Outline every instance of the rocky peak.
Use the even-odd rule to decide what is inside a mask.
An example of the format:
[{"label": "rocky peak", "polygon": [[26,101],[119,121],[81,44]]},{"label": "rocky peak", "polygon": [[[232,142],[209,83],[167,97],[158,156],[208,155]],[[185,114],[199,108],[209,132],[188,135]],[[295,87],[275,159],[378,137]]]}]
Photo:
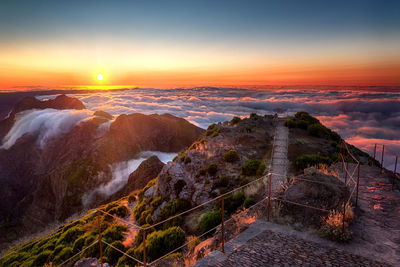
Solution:
[{"label": "rocky peak", "polygon": [[130,174],[127,184],[119,191],[112,196],[113,200],[117,199],[123,196],[129,195],[132,191],[136,190],[141,189],[151,180],[157,177],[160,172],[165,164],[161,162],[157,156],[151,156],[151,157],[142,162],[136,170]]}]

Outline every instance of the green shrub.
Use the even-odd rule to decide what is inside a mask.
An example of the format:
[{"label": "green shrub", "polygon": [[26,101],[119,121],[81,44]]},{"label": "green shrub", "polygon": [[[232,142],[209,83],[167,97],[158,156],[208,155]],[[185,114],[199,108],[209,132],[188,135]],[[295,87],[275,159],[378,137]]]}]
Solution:
[{"label": "green shrub", "polygon": [[[82,253],[81,253],[80,257],[94,257],[98,258],[100,256],[100,252],[98,244],[94,244],[94,245],[87,249]],[[85,244],[84,247],[87,247],[93,244],[98,238],[97,236],[92,235],[88,235],[85,240]]]},{"label": "green shrub", "polygon": [[216,184],[216,187],[221,188],[219,187],[224,187],[228,186],[229,182],[229,178],[225,175],[224,175],[222,176],[221,176]]},{"label": "green shrub", "polygon": [[331,141],[330,144],[332,147],[337,148],[338,144],[336,141]]},{"label": "green shrub", "polygon": [[295,121],[293,121],[295,120],[291,118],[286,120],[285,119],[284,125],[289,128],[295,128],[297,125]]},{"label": "green shrub", "polygon": [[174,253],[173,253],[169,255],[166,257],[164,258],[170,258],[175,259],[181,261],[185,260],[184,259],[182,255],[182,253],[178,252]]},{"label": "green shrub", "polygon": [[128,202],[131,203],[135,202],[136,200],[136,195],[132,194],[128,196]]},{"label": "green shrub", "polygon": [[189,150],[195,149],[202,144],[206,144],[207,143],[207,139],[201,139],[201,140],[194,142],[189,148]]},{"label": "green shrub", "polygon": [[250,207],[256,203],[257,202],[253,199],[255,198],[250,198],[252,197],[245,199],[244,203],[243,204],[243,205],[246,209]]},{"label": "green shrub", "polygon": [[57,255],[60,251],[61,253],[62,248],[63,250],[65,246],[61,244],[57,246],[56,246],[53,252],[55,254],[53,255]]},{"label": "green shrub", "polygon": [[157,196],[150,202],[150,206],[151,205],[153,209],[155,209],[161,205],[164,200],[165,199],[161,196]]},{"label": "green shrub", "polygon": [[320,123],[319,120],[313,117],[308,113],[303,111],[302,111],[295,113],[295,118],[301,121],[303,121],[307,123],[308,125],[313,124]]},{"label": "green shrub", "polygon": [[73,256],[73,249],[70,247],[66,247],[54,258],[54,262],[59,263],[60,263],[66,260],[72,256]]},{"label": "green shrub", "polygon": [[82,250],[83,247],[85,243],[86,236],[82,236],[75,240],[75,241],[73,245],[73,252],[76,253]]},{"label": "green shrub", "polygon": [[207,170],[205,169],[200,169],[196,175],[196,177],[204,176],[207,172]]},{"label": "green shrub", "polygon": [[312,124],[307,127],[307,130],[309,134],[316,137],[320,137],[329,136],[329,132],[327,128],[321,124],[317,123],[313,124]]},{"label": "green shrub", "polygon": [[214,123],[210,125],[209,125],[207,129],[208,130],[213,130],[216,126],[216,124]]},{"label": "green shrub", "polygon": [[133,214],[136,220],[138,220],[140,218],[141,214],[146,208],[146,204],[145,202],[141,202],[139,203],[135,206],[133,210]]},{"label": "green shrub", "polygon": [[114,225],[109,228],[103,233],[103,237],[106,242],[111,243],[115,241],[122,241],[125,235],[125,232],[129,229],[124,225]]},{"label": "green shrub", "polygon": [[323,164],[329,165],[333,162],[332,161],[329,157],[325,157],[315,154],[304,154],[296,158],[296,168],[300,170],[313,166],[318,166],[316,165]]},{"label": "green shrub", "polygon": [[[167,229],[153,232],[146,237],[146,254],[149,260],[154,260],[164,255],[182,245],[185,241],[185,232],[179,227],[172,227]],[[142,260],[143,252],[143,243],[137,248],[136,248],[134,252],[136,257]]]},{"label": "green shrub", "polygon": [[321,227],[318,232],[320,236],[333,241],[342,242],[347,242],[352,239],[353,232],[348,228],[349,224],[353,219],[354,214],[352,209],[350,206],[346,206],[346,212],[347,216],[346,216],[344,224],[344,233],[343,230],[343,213],[335,210],[331,211],[327,218],[323,222]]},{"label": "green shrub", "polygon": [[152,217],[151,216],[152,212],[152,209],[148,209],[144,211],[140,214],[140,215],[139,219],[137,221],[139,225],[143,225],[147,223],[147,221],[146,221],[148,216]]},{"label": "green shrub", "polygon": [[235,116],[235,117],[232,118],[231,122],[232,124],[236,124],[240,122],[242,120],[240,118]]},{"label": "green shrub", "polygon": [[189,201],[185,199],[180,199],[180,198],[170,202],[161,209],[160,214],[160,220],[164,220],[170,217],[187,210],[190,209],[191,206],[190,201]]},{"label": "green shrub", "polygon": [[245,199],[245,197],[243,193],[241,192],[237,192],[237,193],[233,195],[229,195],[224,197],[224,210],[229,214],[230,214],[235,211],[242,205]]},{"label": "green shrub", "polygon": [[207,168],[207,172],[211,175],[215,175],[217,173],[218,169],[218,165],[216,163],[213,163],[209,164]]},{"label": "green shrub", "polygon": [[[124,255],[121,257],[120,257],[116,266],[119,267],[133,266],[137,266],[138,262]],[[133,248],[129,248],[125,253],[135,258],[135,249]]]},{"label": "green shrub", "polygon": [[52,251],[48,250],[47,250],[45,251],[44,251],[37,256],[36,257],[33,261],[33,266],[42,266],[49,261],[52,255]]},{"label": "green shrub", "polygon": [[[257,160],[249,160],[249,161],[245,163],[242,167],[242,174],[248,176],[252,176],[256,175],[261,164],[261,161]],[[265,165],[263,166],[264,170],[261,171],[264,171],[265,169]],[[260,170],[259,172],[261,172]]]},{"label": "green shrub", "polygon": [[221,130],[218,129],[214,130],[214,131],[211,135],[212,139],[213,138],[219,135],[220,131]]},{"label": "green shrub", "polygon": [[20,253],[15,253],[10,255],[9,255],[4,258],[3,257],[0,261],[0,266],[9,266],[14,262],[18,262],[16,261],[21,260],[19,256]]},{"label": "green shrub", "polygon": [[257,169],[256,174],[258,176],[264,175],[263,174],[266,168],[266,166],[262,161]]},{"label": "green shrub", "polygon": [[109,212],[111,215],[115,215],[121,218],[122,218],[126,217],[129,213],[129,211],[127,207],[123,205],[120,206],[112,208]]},{"label": "green shrub", "polygon": [[242,178],[240,182],[240,186],[243,186],[249,183],[251,181],[247,178]]},{"label": "green shrub", "polygon": [[[109,246],[107,246],[104,251],[104,256],[107,257],[108,261],[109,264],[114,265],[118,262],[119,258],[123,255],[122,253],[116,250]],[[112,246],[124,252],[125,248],[123,244],[121,241],[116,241],[110,244],[112,245]]]},{"label": "green shrub", "polygon": [[221,210],[217,210],[206,213],[202,216],[199,225],[201,233],[204,233],[215,227],[220,224],[222,219],[221,214]]},{"label": "green shrub", "polygon": [[69,244],[73,244],[73,243],[78,237],[84,233],[84,231],[80,226],[76,226],[69,229],[61,235],[56,244],[57,245],[62,244],[66,245]]},{"label": "green shrub", "polygon": [[329,135],[330,139],[335,141],[338,142],[342,139],[341,138],[339,134],[334,131],[328,129],[329,131]]},{"label": "green shrub", "polygon": [[142,201],[144,196],[144,192],[145,192],[156,183],[156,178],[151,180],[150,180],[144,188],[139,191],[138,195],[139,201]]},{"label": "green shrub", "polygon": [[105,211],[108,212],[112,209],[119,206],[119,203],[115,202],[113,202],[109,204],[105,207]]},{"label": "green shrub", "polygon": [[231,162],[231,163],[236,161],[240,159],[239,158],[237,150],[230,150],[228,151],[224,154],[224,158],[226,162]]},{"label": "green shrub", "polygon": [[[135,237],[135,244],[139,245],[143,240],[143,229],[139,229],[139,231],[138,231],[136,236]],[[155,230],[153,227],[145,230],[146,236],[155,231]],[[148,227],[151,225],[149,224],[146,224],[142,225],[143,228]]]}]

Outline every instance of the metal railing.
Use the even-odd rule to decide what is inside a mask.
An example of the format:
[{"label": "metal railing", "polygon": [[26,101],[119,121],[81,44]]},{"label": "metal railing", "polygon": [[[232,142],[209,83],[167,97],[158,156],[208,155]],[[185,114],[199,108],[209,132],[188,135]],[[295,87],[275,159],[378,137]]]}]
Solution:
[{"label": "metal railing", "polygon": [[[98,238],[90,244],[61,263],[57,266],[63,266],[74,263],[76,259],[82,256],[85,251],[97,244],[100,253],[99,262],[103,266],[103,251],[106,246],[125,256],[137,264],[145,266],[150,266],[173,254],[186,248],[188,258],[192,255],[189,246],[194,242],[208,236],[219,229],[219,246],[223,254],[226,240],[231,240],[235,236],[226,237],[227,224],[231,224],[235,225],[240,219],[251,215],[253,211],[255,217],[257,212],[256,208],[266,208],[266,217],[267,221],[271,221],[272,201],[286,204],[295,205],[328,213],[332,211],[332,207],[329,209],[292,201],[279,197],[272,192],[271,187],[274,182],[271,176],[278,177],[291,178],[284,175],[269,172],[269,173],[246,184],[231,190],[201,204],[193,207],[148,226],[141,226],[132,221],[120,217],[110,213],[103,209],[99,208],[84,216],[83,218],[97,214],[97,224]],[[156,229],[162,229],[162,225],[168,223],[177,218],[181,218],[191,213],[201,211],[202,214],[209,210],[220,212],[221,219],[220,223],[210,229],[202,232],[190,241],[185,238],[185,242],[170,251],[159,257],[149,257],[146,244],[148,235]],[[347,154],[340,153],[337,162],[341,162],[344,183],[343,185],[319,181],[315,181],[299,177],[295,177],[291,179],[313,183],[343,187],[344,192],[343,207],[337,207],[334,209],[343,209],[343,222],[342,231],[345,232],[345,219],[346,205],[349,205],[352,198],[355,192],[356,206],[358,201],[358,192],[360,168],[360,163],[350,152],[346,144],[344,143],[342,152]],[[123,224],[129,226],[129,230],[134,231],[138,234],[142,233],[142,239],[143,253],[141,259],[118,248],[106,241],[102,235],[101,222],[107,215],[115,221]],[[226,213],[226,205],[227,197],[235,194],[239,192],[247,192],[254,191],[253,194],[257,201],[249,207],[230,214]],[[345,156],[351,157],[356,164],[354,169],[350,170]],[[58,230],[53,234],[56,234],[75,222],[73,221]],[[351,184],[355,185],[350,188],[350,194],[347,196],[347,189]],[[22,247],[12,252],[13,254],[26,246]],[[30,245],[41,240],[36,240],[35,242],[26,245]],[[221,207],[217,211],[216,207]],[[110,229],[111,225],[105,229]],[[4,256],[11,255],[10,253]]]},{"label": "metal railing", "polygon": [[395,179],[396,179],[400,181],[400,176],[398,172],[397,174],[397,169],[399,154],[391,149],[391,148],[380,143],[375,143],[374,147],[373,156],[374,160],[376,160],[377,155],[377,151],[378,153],[380,148],[381,152],[381,159],[380,163],[381,169],[381,173],[383,172],[384,168],[384,164],[385,152],[391,156],[395,158],[394,163],[392,181],[392,191],[394,188],[395,183]]}]

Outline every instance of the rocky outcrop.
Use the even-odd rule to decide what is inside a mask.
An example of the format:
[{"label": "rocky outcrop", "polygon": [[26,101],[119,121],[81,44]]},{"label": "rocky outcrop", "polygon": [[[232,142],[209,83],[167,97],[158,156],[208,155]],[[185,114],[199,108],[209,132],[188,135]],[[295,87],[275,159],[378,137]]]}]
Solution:
[{"label": "rocky outcrop", "polygon": [[[164,167],[158,177],[158,181],[155,186],[156,190],[155,194],[166,196],[173,200],[178,198],[182,198],[190,201],[192,205],[198,205],[220,194],[222,188],[224,190],[235,187],[245,180],[255,178],[246,176],[242,174],[242,167],[248,160],[262,160],[268,157],[272,148],[272,139],[274,128],[272,118],[254,115],[239,122],[228,122],[211,125],[202,138],[195,143],[188,149],[179,155],[177,159]],[[238,157],[235,161],[231,162],[226,161],[224,154],[230,150],[237,150]],[[221,178],[226,180],[228,183],[222,186],[218,185]],[[209,169],[210,164],[215,164],[216,170],[213,171]]]},{"label": "rocky outcrop", "polygon": [[[292,179],[285,191],[281,192],[279,197],[284,200],[304,205],[327,210],[340,209],[343,202],[344,190],[344,184],[338,177],[326,174],[312,167],[304,170],[304,175],[299,175]],[[284,216],[288,215],[296,221],[308,226],[313,225],[318,226],[321,222],[321,218],[325,217],[330,213],[289,203],[282,201],[281,206],[280,214]]]},{"label": "rocky outcrop", "polygon": [[151,180],[157,177],[157,176],[165,165],[159,160],[157,156],[153,156],[142,162],[139,166],[134,172],[130,174],[127,184],[119,191],[112,196],[113,200],[117,199],[123,196],[129,195],[133,191],[141,189]]}]

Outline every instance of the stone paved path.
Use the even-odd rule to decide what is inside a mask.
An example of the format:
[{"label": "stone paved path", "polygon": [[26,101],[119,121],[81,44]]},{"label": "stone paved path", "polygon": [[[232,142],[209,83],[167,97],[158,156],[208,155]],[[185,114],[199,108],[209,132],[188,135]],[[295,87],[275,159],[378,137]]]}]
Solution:
[{"label": "stone paved path", "polygon": [[198,261],[195,266],[199,267],[212,266],[312,266],[390,266],[371,257],[366,257],[358,255],[352,250],[347,248],[343,249],[336,244],[308,233],[300,232],[286,226],[280,225],[258,220],[236,238],[232,240],[225,245],[225,254],[219,251],[215,251],[202,260]]},{"label": "stone paved path", "polygon": [[266,229],[265,231],[248,241],[246,246],[240,248],[234,252],[224,261],[215,266],[294,266],[388,266],[388,265],[337,249],[301,239],[297,237],[274,232]]},{"label": "stone paved path", "polygon": [[288,161],[287,157],[288,149],[288,128],[284,126],[284,120],[280,119],[277,124],[275,131],[274,148],[273,147],[271,167],[270,172],[273,173],[281,175],[272,175],[272,181],[275,181],[272,184],[272,190],[275,191],[283,180],[287,173],[287,169]]},{"label": "stone paved path", "polygon": [[[361,253],[366,252],[372,256],[383,260],[396,266],[400,266],[400,192],[397,190],[391,191],[391,172],[386,172],[382,175],[379,168],[365,165],[362,165],[360,171],[359,200],[358,202],[359,206],[356,212],[356,218],[354,224],[350,227],[354,234],[353,238],[348,246],[354,248],[356,252]],[[349,163],[349,169],[352,170],[355,165]]]}]

